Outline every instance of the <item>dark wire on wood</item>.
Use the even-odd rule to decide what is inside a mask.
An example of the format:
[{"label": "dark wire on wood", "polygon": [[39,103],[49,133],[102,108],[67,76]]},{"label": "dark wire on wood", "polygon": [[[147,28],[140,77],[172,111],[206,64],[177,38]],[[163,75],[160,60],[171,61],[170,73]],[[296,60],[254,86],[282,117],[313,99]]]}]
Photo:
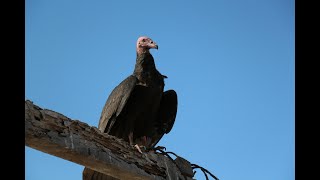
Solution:
[{"label": "dark wire on wood", "polygon": [[192,168],[192,169],[196,169],[199,168],[205,175],[207,180],[208,180],[207,172],[212,178],[214,178],[216,180],[220,180],[215,176],[211,173],[211,172],[204,168],[196,164],[191,164]]},{"label": "dark wire on wood", "polygon": [[[206,178],[206,180],[209,180],[209,178],[207,174],[208,174],[213,178],[216,180],[220,180],[215,176],[211,173],[211,172],[204,168],[196,164],[191,164],[191,166],[193,170],[199,168],[204,174]],[[154,150],[162,152],[160,153],[168,157],[171,161],[175,163],[175,162],[171,157],[169,154],[173,154],[174,156],[179,157],[178,155],[173,152],[167,152],[162,149],[166,149],[165,150],[167,149],[164,147],[160,147],[162,148],[154,148]],[[197,171],[194,171],[194,176],[196,172]]]}]

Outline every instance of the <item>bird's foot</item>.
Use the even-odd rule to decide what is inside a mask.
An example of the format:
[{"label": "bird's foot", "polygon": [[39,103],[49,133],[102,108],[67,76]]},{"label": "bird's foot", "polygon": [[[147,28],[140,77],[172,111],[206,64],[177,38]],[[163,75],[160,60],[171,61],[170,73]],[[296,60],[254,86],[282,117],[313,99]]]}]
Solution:
[{"label": "bird's foot", "polygon": [[142,147],[144,151],[145,149],[146,151],[146,147],[144,146],[140,146],[137,144],[134,145],[134,146],[138,151],[138,153],[139,151],[142,155],[143,153],[141,149]]}]

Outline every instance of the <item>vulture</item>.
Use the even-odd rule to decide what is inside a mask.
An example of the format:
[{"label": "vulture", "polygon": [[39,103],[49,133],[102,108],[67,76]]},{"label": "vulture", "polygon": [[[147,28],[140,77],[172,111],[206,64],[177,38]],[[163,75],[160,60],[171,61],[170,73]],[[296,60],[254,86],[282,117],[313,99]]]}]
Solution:
[{"label": "vulture", "polygon": [[156,68],[153,56],[150,53],[149,49],[158,49],[158,44],[148,37],[143,36],[138,38],[136,46],[136,54],[137,52],[135,68],[132,75],[123,80],[117,87],[115,87],[109,96],[103,108],[100,118],[98,127],[100,131],[120,138],[130,143],[130,145],[140,145],[135,147],[140,151],[139,146],[142,146],[146,148],[151,148],[155,146],[165,133],[169,133],[174,123],[177,111],[177,93],[173,90],[164,91],[164,78],[168,78],[166,76],[161,74]]},{"label": "vulture", "polygon": [[[122,139],[128,142],[133,146],[136,147],[139,152],[142,153],[140,147],[144,147],[144,149],[149,149],[154,147],[164,135],[170,132],[175,121],[177,110],[177,93],[173,90],[164,91],[164,80],[166,76],[161,74],[156,68],[154,59],[150,52],[150,49],[158,49],[158,45],[151,38],[144,36],[138,38],[136,45],[136,62],[133,74],[124,79],[119,85],[115,87],[109,96],[102,110],[99,122],[98,129],[102,132]],[[87,174],[85,179],[90,179],[89,175]],[[85,172],[87,168],[86,167],[83,174],[85,178]]]}]

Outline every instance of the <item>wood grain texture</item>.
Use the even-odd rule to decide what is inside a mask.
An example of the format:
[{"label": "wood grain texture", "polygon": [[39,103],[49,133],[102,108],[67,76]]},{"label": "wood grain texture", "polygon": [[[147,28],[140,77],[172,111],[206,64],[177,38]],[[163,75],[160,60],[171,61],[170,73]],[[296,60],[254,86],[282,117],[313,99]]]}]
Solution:
[{"label": "wood grain texture", "polygon": [[167,179],[190,179],[183,176],[175,164],[169,158],[157,153],[149,152],[141,154],[135,149],[130,146],[127,142],[112,136],[102,133],[95,127],[89,125],[78,120],[73,120],[57,112],[50,110],[41,108],[30,101],[26,99],[25,104],[25,145],[43,152],[62,158],[87,167],[91,169],[118,179],[154,179],[158,180]]}]

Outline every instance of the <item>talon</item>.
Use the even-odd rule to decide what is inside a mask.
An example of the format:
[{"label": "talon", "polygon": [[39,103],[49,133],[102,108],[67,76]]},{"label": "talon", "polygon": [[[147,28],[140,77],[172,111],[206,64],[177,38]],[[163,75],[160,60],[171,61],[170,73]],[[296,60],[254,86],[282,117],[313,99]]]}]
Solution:
[{"label": "talon", "polygon": [[143,154],[138,144],[134,145],[135,148],[142,154]]}]

